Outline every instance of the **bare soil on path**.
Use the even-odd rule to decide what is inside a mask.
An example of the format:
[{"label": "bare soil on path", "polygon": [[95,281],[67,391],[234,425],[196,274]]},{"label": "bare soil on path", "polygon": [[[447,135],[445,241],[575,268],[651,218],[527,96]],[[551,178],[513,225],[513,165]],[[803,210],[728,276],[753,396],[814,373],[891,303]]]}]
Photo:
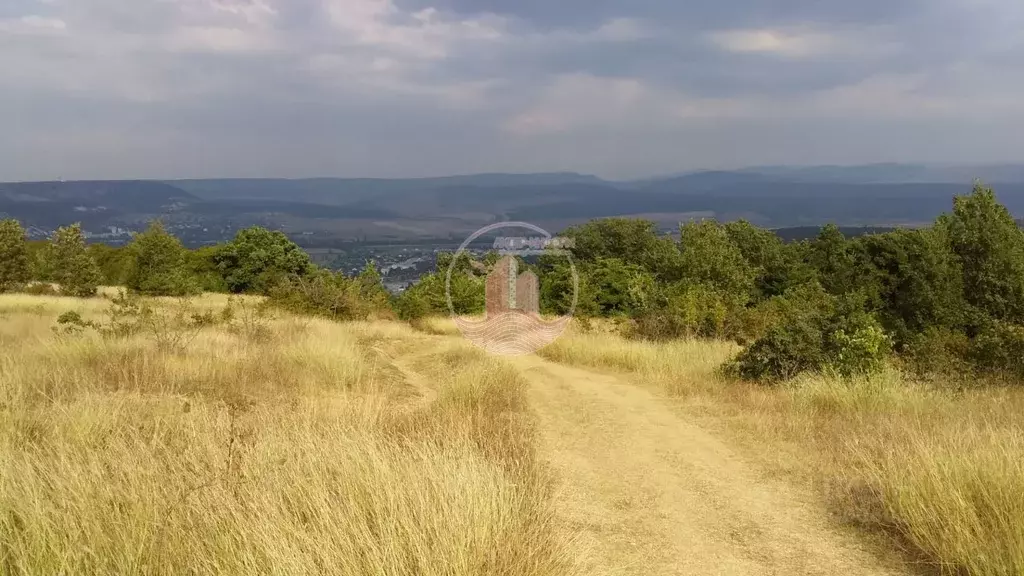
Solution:
[{"label": "bare soil on path", "polygon": [[530,401],[538,418],[541,456],[557,474],[559,487],[556,499],[562,521],[583,535],[589,573],[605,575],[850,575],[902,574],[898,568],[886,565],[854,535],[831,524],[815,499],[780,481],[768,479],[712,434],[683,419],[662,397],[612,376],[557,364],[532,356],[513,360],[529,381]]}]

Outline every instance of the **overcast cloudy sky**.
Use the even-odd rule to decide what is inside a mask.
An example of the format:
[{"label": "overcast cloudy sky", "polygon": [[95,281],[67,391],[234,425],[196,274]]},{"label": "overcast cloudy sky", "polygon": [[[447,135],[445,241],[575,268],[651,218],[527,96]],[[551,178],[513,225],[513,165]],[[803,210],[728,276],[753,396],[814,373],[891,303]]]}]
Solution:
[{"label": "overcast cloudy sky", "polygon": [[746,0],[693,2],[685,0],[0,0],[0,179],[259,176],[411,176],[492,171],[581,171],[615,178],[760,164],[854,163],[880,161],[1024,161],[1024,3],[1020,0]]}]

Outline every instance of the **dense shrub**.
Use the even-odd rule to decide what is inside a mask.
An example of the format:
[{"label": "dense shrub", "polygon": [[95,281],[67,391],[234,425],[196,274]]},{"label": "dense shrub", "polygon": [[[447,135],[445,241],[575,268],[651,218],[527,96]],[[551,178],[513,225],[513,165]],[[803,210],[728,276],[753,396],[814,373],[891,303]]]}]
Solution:
[{"label": "dense shrub", "polygon": [[957,377],[968,376],[974,369],[971,357],[971,340],[961,331],[945,327],[928,327],[922,333],[914,335],[905,348],[903,356],[904,364],[912,372],[920,376],[941,375],[945,377],[953,376]]},{"label": "dense shrub", "polygon": [[294,313],[326,317],[335,320],[359,320],[392,316],[389,298],[380,281],[380,277],[374,266],[368,266],[361,275],[355,278],[321,269],[312,274],[299,277],[293,277],[277,284],[270,290],[269,301],[272,305]]},{"label": "dense shrub", "polygon": [[294,278],[278,283],[270,290],[269,299],[273,305],[295,313],[321,316],[336,320],[366,319],[370,314],[370,309],[360,296],[360,287],[356,281],[343,275],[325,271],[319,271],[310,275]]},{"label": "dense shrub", "polygon": [[875,317],[861,308],[861,300],[856,296],[838,298],[827,294],[817,285],[806,285],[788,292],[783,297],[773,299],[771,305],[780,320],[752,343],[727,367],[727,371],[742,378],[770,383],[790,379],[802,372],[829,370],[845,376],[876,371],[881,368],[891,349],[890,340]]},{"label": "dense shrub", "polygon": [[693,285],[681,283],[671,287],[657,297],[659,301],[638,318],[630,332],[633,337],[652,340],[661,340],[677,338],[717,338],[724,337],[726,333],[725,327],[730,314],[736,305],[729,302],[727,296],[710,286],[701,284]]},{"label": "dense shrub", "polygon": [[568,314],[573,306],[573,294],[576,293],[576,307],[574,313],[577,317],[594,317],[600,314],[595,285],[590,277],[580,271],[577,265],[577,283],[574,287],[572,270],[568,262],[563,258],[542,256],[538,265],[540,289],[540,306],[543,313],[561,315]]},{"label": "dense shrub", "polygon": [[410,320],[431,315],[446,315],[452,312],[459,315],[471,315],[483,313],[485,304],[485,294],[484,279],[465,273],[453,271],[450,284],[452,307],[450,311],[445,292],[446,272],[440,271],[423,276],[417,283],[406,290],[396,299],[395,305],[396,311],[400,318]]},{"label": "dense shrub", "polygon": [[184,264],[188,272],[202,291],[207,292],[228,292],[229,288],[226,280],[218,267],[217,260],[218,255],[223,246],[219,245],[201,247],[197,249],[187,251]]},{"label": "dense shrub", "polygon": [[842,316],[842,325],[825,334],[826,342],[824,347],[826,354],[826,362],[825,366],[846,377],[861,374],[876,372],[882,368],[883,364],[891,349],[890,339],[873,316],[865,314],[850,317]]},{"label": "dense shrub", "polygon": [[930,327],[960,327],[963,323],[964,302],[960,268],[942,230],[934,228],[921,230],[899,230],[889,233],[864,236],[852,242],[860,272],[855,285],[866,297],[865,308],[875,310],[886,331],[891,334],[898,349],[902,350],[914,337]]},{"label": "dense shrub", "polygon": [[[650,304],[655,284],[654,277],[639,265],[626,263],[616,258],[604,258],[580,267],[579,273],[583,287],[587,293],[583,300],[585,304],[582,311],[591,308],[591,301],[597,314],[603,316],[630,316],[642,313]],[[571,297],[571,286],[567,286],[567,295]]]},{"label": "dense shrub", "polygon": [[803,372],[819,369],[825,365],[825,357],[822,345],[823,339],[820,327],[809,317],[790,318],[785,324],[774,326],[748,347],[730,364],[726,368],[728,372],[745,379],[767,382],[774,382],[790,379]]},{"label": "dense shrub", "polygon": [[995,373],[1002,373],[1017,379],[1024,379],[1024,326],[1012,324],[997,320],[990,323],[980,331],[971,344],[970,357],[978,368],[984,371]]}]

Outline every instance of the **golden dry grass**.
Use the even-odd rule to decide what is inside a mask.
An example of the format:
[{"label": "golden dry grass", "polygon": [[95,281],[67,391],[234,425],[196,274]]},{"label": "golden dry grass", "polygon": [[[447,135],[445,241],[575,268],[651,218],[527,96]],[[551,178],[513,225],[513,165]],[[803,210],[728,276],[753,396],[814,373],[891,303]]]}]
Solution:
[{"label": "golden dry grass", "polygon": [[993,388],[958,391],[916,383],[893,368],[874,376],[850,380],[811,374],[777,389],[717,378],[715,368],[736,350],[733,345],[715,342],[683,341],[658,344],[625,340],[607,332],[569,334],[541,352],[546,358],[565,363],[631,373],[636,384],[655,387],[680,400],[681,409],[740,442],[771,470],[817,486],[822,496],[841,520],[864,528],[884,542],[901,547],[911,560],[939,573],[1002,576],[1024,574],[1024,389]]},{"label": "golden dry grass", "polygon": [[647,342],[623,339],[610,330],[598,328],[584,333],[572,327],[560,338],[538,352],[541,356],[559,363],[631,373],[647,384],[658,386],[673,395],[684,395],[717,386],[713,374],[717,367],[737,351],[738,347],[730,343],[698,340],[678,340],[655,345]]},{"label": "golden dry grass", "polygon": [[[204,328],[182,349],[168,349],[146,334],[106,339],[91,331],[62,336],[51,330],[59,313],[76,310],[86,319],[101,320],[109,301],[11,295],[0,297],[0,574],[212,574],[573,575],[572,543],[554,523],[549,501],[549,482],[533,455],[533,433],[518,372],[456,341],[435,352],[429,339],[404,326],[387,322],[344,325],[286,316],[259,320],[267,330],[249,331],[221,325]],[[227,302],[223,296],[204,296],[196,306],[213,310]],[[416,358],[414,372],[389,360],[397,354]],[[166,300],[156,305],[168,310],[176,304]]]}]

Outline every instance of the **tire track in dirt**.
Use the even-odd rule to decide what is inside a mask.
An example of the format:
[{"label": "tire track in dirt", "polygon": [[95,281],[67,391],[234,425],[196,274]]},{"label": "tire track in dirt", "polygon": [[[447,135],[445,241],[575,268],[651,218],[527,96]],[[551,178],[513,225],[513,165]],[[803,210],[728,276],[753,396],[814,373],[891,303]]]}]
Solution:
[{"label": "tire track in dirt", "polygon": [[560,486],[556,500],[560,517],[583,538],[592,574],[681,575],[885,575],[902,573],[898,568],[883,565],[855,536],[834,528],[814,501],[786,484],[761,477],[739,455],[705,430],[680,418],[664,401],[643,389],[611,376],[557,364],[535,357],[512,359],[530,382],[529,393],[541,435],[540,453],[559,477]]}]

